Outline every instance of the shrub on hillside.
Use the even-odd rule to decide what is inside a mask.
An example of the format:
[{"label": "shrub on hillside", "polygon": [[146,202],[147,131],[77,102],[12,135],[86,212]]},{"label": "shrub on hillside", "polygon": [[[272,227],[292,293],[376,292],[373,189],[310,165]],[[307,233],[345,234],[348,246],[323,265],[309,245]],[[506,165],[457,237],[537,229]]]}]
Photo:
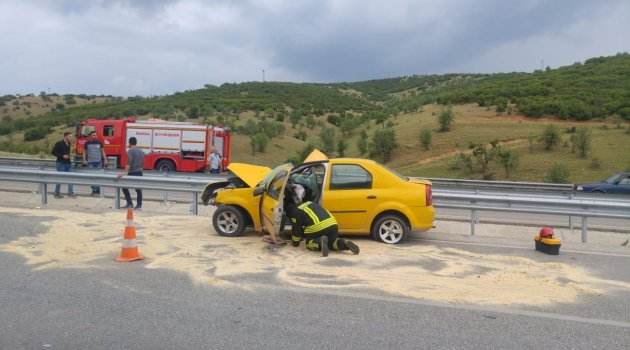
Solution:
[{"label": "shrub on hillside", "polygon": [[452,109],[452,106],[449,104],[446,108],[441,111],[438,116],[438,122],[440,126],[439,131],[449,131],[454,120],[454,113]]},{"label": "shrub on hillside", "polygon": [[539,140],[544,144],[546,150],[551,150],[559,143],[561,139],[558,127],[554,124],[550,124],[545,127],[542,135]]},{"label": "shrub on hillside", "polygon": [[27,129],[24,134],[24,141],[32,141],[42,139],[46,137],[46,135],[52,130],[47,126],[37,126],[39,127],[35,127]]},{"label": "shrub on hillside", "polygon": [[547,174],[546,182],[551,183],[569,183],[570,171],[565,165],[559,163],[555,163],[549,170]]}]

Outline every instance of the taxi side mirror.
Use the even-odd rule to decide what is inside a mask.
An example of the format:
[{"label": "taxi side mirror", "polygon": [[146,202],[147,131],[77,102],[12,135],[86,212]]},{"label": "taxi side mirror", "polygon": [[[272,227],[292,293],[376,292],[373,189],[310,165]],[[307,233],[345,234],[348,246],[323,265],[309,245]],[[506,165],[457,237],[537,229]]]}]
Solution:
[{"label": "taxi side mirror", "polygon": [[258,196],[264,193],[265,191],[265,187],[263,186],[259,186],[261,187],[256,187],[253,192],[254,197]]}]

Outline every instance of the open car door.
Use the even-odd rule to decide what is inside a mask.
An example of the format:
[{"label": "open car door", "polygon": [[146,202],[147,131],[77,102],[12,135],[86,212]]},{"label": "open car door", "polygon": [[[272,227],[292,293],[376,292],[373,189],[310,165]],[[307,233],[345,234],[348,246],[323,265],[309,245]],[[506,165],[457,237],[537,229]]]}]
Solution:
[{"label": "open car door", "polygon": [[286,166],[282,166],[267,186],[263,194],[260,203],[260,215],[263,227],[271,236],[275,243],[277,237],[279,237],[282,221],[284,200],[284,192],[289,176],[291,169],[287,164]]}]

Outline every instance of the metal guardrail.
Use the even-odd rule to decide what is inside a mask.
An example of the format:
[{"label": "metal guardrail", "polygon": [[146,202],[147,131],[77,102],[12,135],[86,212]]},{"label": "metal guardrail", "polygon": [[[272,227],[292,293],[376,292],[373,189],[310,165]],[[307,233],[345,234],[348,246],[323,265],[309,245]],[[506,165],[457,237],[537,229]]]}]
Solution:
[{"label": "metal guardrail", "polygon": [[[487,211],[543,214],[582,217],[582,242],[587,243],[587,217],[630,219],[630,200],[596,196],[577,196],[572,192],[565,191],[569,185],[560,186],[555,192],[545,184],[505,182],[498,186],[500,191],[484,181],[485,190],[473,187],[474,180],[464,180],[465,188],[456,186],[452,188],[447,186],[443,187],[437,184],[444,179],[432,179],[436,184],[433,192],[434,206],[438,208],[463,209],[471,211],[471,234],[475,235],[475,224],[479,222],[478,211]],[[126,187],[178,192],[188,192],[192,194],[192,211],[195,216],[198,212],[198,196],[208,183],[225,179],[225,177],[202,174],[148,172],[142,177],[124,177],[119,180],[116,176],[121,170],[111,169],[79,169],[73,172],[58,172],[54,170],[44,170],[33,168],[0,166],[0,180],[39,183],[42,197],[42,205],[47,204],[47,185],[57,183],[109,187],[116,188],[115,201],[116,208],[120,208],[120,188]],[[500,187],[508,184],[513,191],[508,191]],[[443,185],[453,180],[444,180]]]},{"label": "metal guardrail", "polygon": [[568,184],[541,183],[529,182],[496,181],[478,180],[454,179],[428,178],[422,178],[432,182],[435,188],[442,188],[442,187],[451,189],[460,188],[484,189],[522,191],[538,191],[553,192],[572,191],[574,184]]},{"label": "metal guardrail", "polygon": [[587,217],[630,219],[630,200],[621,200],[605,198],[565,196],[561,194],[556,196],[550,195],[539,196],[533,195],[521,195],[494,193],[494,194],[469,192],[471,193],[436,191],[433,195],[433,204],[435,208],[463,209],[471,211],[471,234],[475,235],[475,224],[479,222],[478,212],[483,211],[527,213],[546,215],[558,215],[581,218],[581,239],[583,243],[587,243]]},{"label": "metal guardrail", "polygon": [[41,196],[42,206],[48,203],[47,185],[52,184],[67,184],[115,188],[115,207],[120,210],[120,188],[137,188],[153,190],[180,192],[188,192],[192,194],[191,208],[193,214],[198,215],[198,196],[209,182],[217,181],[217,178],[210,178],[170,177],[152,174],[140,177],[136,176],[125,176],[121,178],[117,178],[116,174],[120,173],[120,170],[95,169],[78,172],[59,172],[52,170],[27,169],[12,167],[0,166],[0,180],[33,183],[38,183]]}]

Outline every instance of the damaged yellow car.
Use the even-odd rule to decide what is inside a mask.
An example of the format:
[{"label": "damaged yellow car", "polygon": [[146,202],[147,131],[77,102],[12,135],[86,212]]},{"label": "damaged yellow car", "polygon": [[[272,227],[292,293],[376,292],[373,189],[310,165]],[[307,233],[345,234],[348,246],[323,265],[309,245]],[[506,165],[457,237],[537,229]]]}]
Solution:
[{"label": "damaged yellow car", "polygon": [[213,216],[213,225],[218,235],[234,237],[240,235],[248,226],[259,232],[265,231],[276,236],[283,231],[286,221],[284,213],[285,194],[289,196],[291,184],[299,184],[304,190],[304,201],[318,202],[333,214],[337,220],[340,235],[370,235],[373,239],[390,244],[404,243],[411,231],[423,231],[432,228],[435,215],[432,203],[431,185],[429,181],[405,177],[371,159],[339,158],[329,159],[322,153],[316,150],[300,165],[285,164],[272,169],[265,167],[232,162],[228,168],[235,176],[225,181],[208,184],[202,196],[203,203],[217,206]]}]

